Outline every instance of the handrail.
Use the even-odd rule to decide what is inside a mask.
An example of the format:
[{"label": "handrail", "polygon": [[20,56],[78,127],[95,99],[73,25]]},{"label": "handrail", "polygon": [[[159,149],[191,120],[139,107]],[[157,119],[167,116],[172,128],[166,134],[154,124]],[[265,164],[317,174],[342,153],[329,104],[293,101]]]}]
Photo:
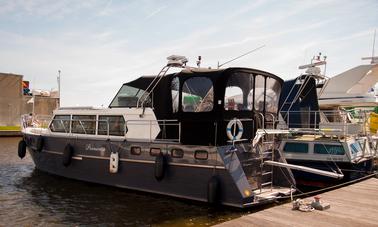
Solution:
[{"label": "handrail", "polygon": [[[148,126],[149,134],[149,141],[164,141],[181,142],[181,123],[176,120],[138,120],[140,119],[134,120],[128,120],[124,122],[123,130],[118,132],[123,132],[123,135],[115,135],[110,132],[112,132],[110,122],[106,120],[100,120],[66,119],[67,120],[61,119],[53,119],[50,124],[50,130],[53,134],[54,130],[51,130],[51,127],[55,127],[54,122],[59,122],[65,133],[70,134],[79,134],[92,135],[109,136],[113,136],[126,137],[128,130],[128,126],[137,125]],[[157,125],[163,129],[162,135],[166,135],[167,126],[177,126],[177,138],[152,138],[152,128]],[[80,126],[84,133],[72,132],[74,131],[71,126],[71,131],[66,129],[66,124],[72,126],[73,121],[74,122],[78,122]],[[94,134],[88,132],[87,128],[85,126],[85,122],[95,122],[94,127],[91,131],[94,131]],[[106,122],[106,134],[99,134],[100,130],[99,125],[100,122]],[[60,132],[62,131],[54,131],[56,132]]]},{"label": "handrail", "polygon": [[264,115],[260,112],[258,112],[253,115],[260,117],[261,115],[262,127],[264,130],[265,126],[265,119]]},{"label": "handrail", "polygon": [[366,115],[359,115],[363,117],[354,121],[349,121],[348,116],[349,112],[345,110],[334,110],[326,111],[318,110],[314,111],[282,111],[286,113],[286,118],[284,120],[288,128],[300,128],[317,129],[322,131],[329,135],[337,135],[341,136],[352,135],[364,135],[368,133],[362,127],[366,122]]},{"label": "handrail", "polygon": [[164,66],[159,73],[155,77],[152,81],[144,91],[142,94],[138,99],[137,104],[137,109],[139,106],[140,101],[142,103],[140,104],[143,109],[144,105],[144,104],[148,97],[154,90],[164,76],[167,72],[169,70],[170,66],[166,65],[168,66]]},{"label": "handrail", "polygon": [[[169,120],[171,119],[165,120],[145,120],[137,119],[135,120],[128,120],[126,121],[126,125],[130,126],[131,125],[145,125],[149,126],[149,141],[169,141],[181,143],[181,123],[176,120]],[[160,129],[160,126],[162,126],[163,130],[161,133],[162,137],[165,137],[162,135],[166,135],[166,126],[176,126],[177,128],[178,134],[177,138],[152,138],[152,127],[157,125]]]}]

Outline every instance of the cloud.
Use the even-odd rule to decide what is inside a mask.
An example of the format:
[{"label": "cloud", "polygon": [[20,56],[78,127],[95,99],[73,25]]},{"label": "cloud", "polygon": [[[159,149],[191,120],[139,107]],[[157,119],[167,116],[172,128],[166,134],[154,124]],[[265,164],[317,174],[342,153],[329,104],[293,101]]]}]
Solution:
[{"label": "cloud", "polygon": [[89,10],[102,9],[104,4],[100,1],[92,0],[85,1],[63,0],[59,1],[41,0],[35,0],[31,1],[25,0],[14,0],[10,1],[4,1],[0,3],[0,15],[12,15],[35,16],[40,17],[61,18],[68,15],[79,12],[83,10]]},{"label": "cloud", "polygon": [[339,72],[347,64],[352,66],[359,63],[360,53],[370,48],[372,36],[368,31],[378,25],[372,16],[378,7],[374,2],[361,4],[353,3],[347,4],[337,1],[286,2],[264,1],[243,2],[239,5],[219,1],[216,6],[204,1],[188,1],[177,7],[175,1],[156,2],[147,0],[122,2],[114,1],[63,1],[53,2],[45,0],[27,1],[0,1],[0,71],[5,71],[24,74],[26,78],[32,80],[32,87],[48,89],[56,86],[57,69],[62,70],[62,105],[95,105],[108,104],[122,83],[136,78],[144,74],[156,74],[166,62],[166,57],[171,54],[179,54],[187,56],[190,60],[189,65],[194,65],[198,55],[202,56],[202,65],[215,67],[218,60],[228,60],[266,43],[263,49],[229,64],[227,66],[239,66],[256,68],[268,71],[288,79],[299,74],[298,65],[308,63],[311,56],[320,50],[329,56],[329,72]]},{"label": "cloud", "polygon": [[161,12],[162,11],[168,7],[166,6],[162,6],[160,7],[148,14],[145,18],[145,20],[149,20],[150,19]]}]

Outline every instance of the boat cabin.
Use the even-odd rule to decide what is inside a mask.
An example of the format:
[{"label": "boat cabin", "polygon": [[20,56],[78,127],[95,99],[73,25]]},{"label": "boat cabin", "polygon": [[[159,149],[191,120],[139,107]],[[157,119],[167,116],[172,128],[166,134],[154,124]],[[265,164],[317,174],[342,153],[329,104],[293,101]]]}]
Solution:
[{"label": "boat cabin", "polygon": [[370,147],[366,138],[358,138],[360,139],[351,138],[340,140],[333,139],[329,137],[326,137],[318,135],[304,135],[285,140],[283,140],[280,146],[280,150],[282,150],[287,160],[298,160],[319,161],[323,161],[352,162],[358,162],[363,158],[367,156],[371,155]]},{"label": "boat cabin", "polygon": [[[277,115],[279,97],[283,80],[270,73],[254,69],[243,68],[211,69],[204,69],[186,68],[180,72],[166,75],[161,78],[143,104],[143,109],[152,107],[158,121],[175,120],[181,125],[178,133],[175,127],[162,126],[158,138],[169,138],[178,137],[174,134],[179,133],[180,142],[184,144],[223,146],[231,141],[252,139],[257,128],[263,127],[272,122]],[[154,83],[155,76],[143,76],[135,80],[124,84],[123,85],[108,107],[112,109],[121,108],[134,108],[142,106],[139,100],[143,99],[149,86]],[[139,113],[143,116],[142,107]]]}]

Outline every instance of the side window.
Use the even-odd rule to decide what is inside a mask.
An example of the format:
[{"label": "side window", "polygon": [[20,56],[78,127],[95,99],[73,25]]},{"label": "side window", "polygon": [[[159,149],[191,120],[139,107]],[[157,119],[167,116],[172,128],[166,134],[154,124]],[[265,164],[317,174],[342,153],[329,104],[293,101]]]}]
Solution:
[{"label": "side window", "polygon": [[306,143],[293,143],[287,142],[284,147],[284,152],[295,153],[308,153],[308,144]]},{"label": "side window", "polygon": [[176,77],[172,79],[171,86],[172,104],[172,109],[173,113],[174,113],[178,112],[179,104],[179,79],[180,78]]},{"label": "side window", "polygon": [[253,96],[253,82],[254,78],[253,74],[245,72],[234,72],[229,76],[225,92],[224,109],[227,110],[241,111],[252,110],[252,106],[253,102],[252,98]]},{"label": "side window", "polygon": [[265,77],[261,76],[262,75],[257,75],[255,78],[255,97],[254,104],[255,110],[259,111],[263,111],[265,105],[264,103],[264,99],[265,81]]},{"label": "side window", "polygon": [[182,90],[182,107],[184,112],[207,112],[212,111],[213,107],[213,102],[214,98],[213,87],[212,81],[208,78],[204,77],[193,77],[186,80],[183,85]]},{"label": "side window", "polygon": [[96,116],[94,115],[73,115],[72,118],[72,130],[71,128],[72,133],[85,134],[95,134],[96,124]]},{"label": "side window", "polygon": [[229,86],[226,88],[225,97],[225,110],[242,110],[243,108],[243,93],[241,89],[241,88],[234,86]]},{"label": "side window", "polygon": [[277,113],[278,109],[278,107],[279,95],[281,91],[281,87],[280,83],[276,80],[272,78],[267,78],[266,83],[266,104],[265,108],[267,112],[273,113]]},{"label": "side window", "polygon": [[359,143],[357,142],[353,142],[355,143],[350,144],[351,151],[353,155],[358,154],[356,153],[362,152],[362,149]]},{"label": "side window", "polygon": [[50,126],[50,130],[53,132],[58,132],[69,133],[70,129],[70,115],[56,115],[52,121],[52,122]]},{"label": "side window", "polygon": [[125,134],[125,121],[123,117],[124,116],[99,116],[98,123],[98,135],[105,135],[124,136]]},{"label": "side window", "polygon": [[331,145],[319,144],[315,144],[314,147],[314,153],[318,154],[322,154],[339,155],[344,155],[345,153],[344,149],[342,145]]}]

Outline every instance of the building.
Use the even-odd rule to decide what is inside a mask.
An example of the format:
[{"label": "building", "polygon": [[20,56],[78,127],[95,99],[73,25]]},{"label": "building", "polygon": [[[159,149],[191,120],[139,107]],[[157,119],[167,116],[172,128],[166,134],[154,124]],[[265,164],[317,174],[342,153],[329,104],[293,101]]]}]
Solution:
[{"label": "building", "polygon": [[59,106],[59,101],[58,92],[54,91],[44,91],[36,90],[30,93],[29,82],[23,80],[23,76],[21,75],[6,73],[0,73],[0,135],[4,135],[13,132],[20,132],[20,121],[21,115],[32,113],[36,117],[40,116],[47,117],[52,115],[53,110]]}]

